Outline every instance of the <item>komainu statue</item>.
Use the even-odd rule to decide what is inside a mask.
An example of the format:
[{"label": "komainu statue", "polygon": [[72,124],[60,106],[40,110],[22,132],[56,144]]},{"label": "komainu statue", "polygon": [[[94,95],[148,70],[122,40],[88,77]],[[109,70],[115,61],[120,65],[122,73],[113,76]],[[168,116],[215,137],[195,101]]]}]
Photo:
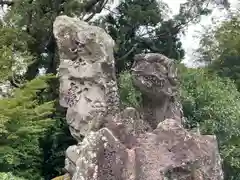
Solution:
[{"label": "komainu statue", "polygon": [[135,86],[141,90],[144,99],[142,113],[130,107],[120,111],[118,91],[114,66],[113,48],[115,43],[110,36],[102,29],[77,19],[66,16],[58,16],[53,24],[54,34],[58,47],[60,62],[59,70],[60,88],[60,104],[67,109],[66,119],[72,136],[77,140],[78,144],[71,146],[66,150],[65,169],[67,173],[62,177],[66,180],[68,177],[72,180],[187,180],[223,180],[223,176],[217,142],[215,136],[202,135],[189,132],[182,126],[183,112],[177,97],[178,89],[177,71],[172,60],[160,54],[149,53],[136,55],[134,64],[131,71]]},{"label": "komainu statue", "polygon": [[156,128],[158,124],[168,118],[172,118],[182,123],[182,108],[180,104],[177,99],[178,87],[177,70],[172,60],[160,54],[154,53],[150,53],[146,54],[140,54],[135,56],[135,61],[132,68],[133,81],[136,87],[140,89],[143,95],[143,104],[144,118],[151,124],[152,128]]}]

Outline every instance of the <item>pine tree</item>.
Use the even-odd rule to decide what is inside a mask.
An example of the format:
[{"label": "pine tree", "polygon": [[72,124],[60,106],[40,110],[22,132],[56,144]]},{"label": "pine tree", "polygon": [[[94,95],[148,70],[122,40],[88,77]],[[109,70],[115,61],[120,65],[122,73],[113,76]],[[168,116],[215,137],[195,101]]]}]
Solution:
[{"label": "pine tree", "polygon": [[[52,29],[53,22],[57,15],[64,14],[71,16],[76,15],[88,21],[93,17],[93,15],[101,11],[102,7],[106,4],[105,0],[98,1],[94,0],[90,1],[60,0],[62,1],[56,0],[52,1],[48,0],[38,1],[26,0],[20,1],[15,0],[11,1],[1,1],[0,4],[6,4],[10,6],[8,11],[4,18],[3,26],[6,33],[1,36],[4,40],[0,47],[3,45],[2,52],[0,56],[0,63],[6,67],[2,73],[2,82],[5,83],[6,79],[10,81],[11,85],[17,88],[21,88],[26,82],[34,80],[38,75],[40,69],[45,69],[47,74],[51,73],[56,74],[59,59],[56,50],[56,44],[53,36]],[[70,135],[68,128],[66,128],[65,112],[59,107],[58,100],[58,90],[59,84],[58,79],[51,78],[46,81],[48,85],[48,93],[44,94],[44,99],[40,93],[34,98],[38,98],[42,103],[54,101],[52,112],[50,117],[52,123],[49,123],[42,136],[39,135],[32,143],[36,150],[29,148],[29,153],[32,153],[32,160],[37,158],[36,163],[32,163],[32,172],[28,171],[23,175],[27,177],[32,174],[36,177],[31,179],[39,179],[41,176],[47,179],[51,178],[62,173],[61,169],[64,165],[64,153],[67,147],[75,142]],[[15,71],[11,71],[13,64],[15,68],[17,60],[11,56],[15,56],[15,54],[18,54],[24,62],[19,67],[24,73],[16,73]],[[26,168],[22,163],[16,171],[23,173]],[[18,158],[21,160],[27,156],[27,154]],[[12,44],[6,47],[5,46],[6,42]],[[19,44],[20,48],[15,46]],[[7,37],[11,36],[7,41]],[[26,145],[26,149],[30,144]],[[22,145],[25,149],[25,144]],[[11,33],[8,31],[15,31]],[[13,165],[17,163],[14,161]],[[26,165],[30,163],[25,162]]]},{"label": "pine tree", "polygon": [[22,78],[20,78],[25,71],[27,65],[35,58],[27,51],[27,47],[31,40],[27,33],[17,28],[7,26],[3,23],[0,28],[0,53],[0,81],[2,89],[7,88],[3,86],[8,82],[12,82],[7,94],[2,94],[0,101],[0,163],[0,171],[5,172],[11,172],[15,175],[29,179],[41,179],[41,171],[40,171],[43,160],[42,153],[39,142],[40,138],[44,136],[48,128],[52,126],[55,120],[50,117],[54,110],[54,101],[49,100],[47,99],[49,92],[49,81],[52,81],[55,77],[51,75],[43,76],[38,77],[31,81],[27,81]]},{"label": "pine tree", "polygon": [[28,179],[40,179],[41,175],[39,170],[43,161],[41,149],[39,147],[39,141],[41,137],[43,137],[47,129],[53,125],[55,119],[51,119],[50,116],[54,110],[53,105],[55,104],[51,101],[47,102],[42,100],[48,91],[48,85],[46,82],[49,77],[39,77],[23,85],[23,87],[21,88],[14,89],[11,97],[8,97],[0,99],[0,120],[1,118],[0,130],[1,134],[0,139],[0,153],[1,157],[0,162],[0,171],[8,172],[12,172],[18,176],[24,177]]}]

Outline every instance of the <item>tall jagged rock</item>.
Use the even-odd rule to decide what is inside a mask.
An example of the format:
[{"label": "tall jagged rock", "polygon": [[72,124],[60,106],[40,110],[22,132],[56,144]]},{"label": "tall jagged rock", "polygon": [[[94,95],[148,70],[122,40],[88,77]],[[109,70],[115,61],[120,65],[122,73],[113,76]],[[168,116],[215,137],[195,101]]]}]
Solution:
[{"label": "tall jagged rock", "polygon": [[[114,43],[111,37],[102,29],[88,24],[77,19],[59,15],[54,22],[54,33],[58,46],[60,58],[59,76],[60,80],[60,104],[67,109],[67,119],[71,133],[78,141],[78,145],[70,146],[66,151],[65,169],[72,180],[191,180],[223,180],[221,162],[215,136],[206,136],[189,132],[182,125],[182,112],[181,105],[177,100],[177,74],[173,62],[161,54],[141,54],[136,56],[132,72],[135,85],[141,90],[145,99],[144,103],[143,120],[136,109],[129,107],[120,112],[114,66],[113,49]],[[85,136],[83,140],[79,141],[81,136]]]},{"label": "tall jagged rock", "polygon": [[81,140],[81,135],[85,136],[87,132],[95,128],[98,128],[94,126],[101,126],[101,124],[108,115],[116,114],[119,109],[118,105],[119,103],[116,80],[114,69],[114,61],[113,52],[114,42],[110,36],[103,30],[95,26],[89,26],[86,22],[80,21],[74,18],[70,18],[66,16],[58,16],[53,25],[54,33],[58,47],[60,59],[59,73],[60,85],[60,102],[61,106],[68,108],[67,113],[67,120],[71,133],[77,140]]}]

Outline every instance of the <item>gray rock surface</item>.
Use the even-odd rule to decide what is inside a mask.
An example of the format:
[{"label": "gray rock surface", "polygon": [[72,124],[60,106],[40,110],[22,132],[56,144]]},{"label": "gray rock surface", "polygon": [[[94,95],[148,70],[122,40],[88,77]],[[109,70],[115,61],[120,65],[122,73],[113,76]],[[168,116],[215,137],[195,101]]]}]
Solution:
[{"label": "gray rock surface", "polygon": [[198,136],[195,134],[191,134],[188,132],[173,119],[167,119],[158,125],[157,129],[150,133],[145,133],[136,138],[136,143],[130,148],[128,148],[115,137],[113,132],[106,128],[101,129],[97,132],[93,133],[86,137],[79,148],[79,157],[76,163],[77,170],[73,177],[74,180],[80,179],[95,180],[163,180],[167,179],[170,180],[222,180],[221,164],[215,138],[214,136]]},{"label": "gray rock surface", "polygon": [[[60,83],[60,104],[68,109],[66,117],[72,135],[78,140],[78,144],[69,147],[66,151],[65,168],[67,172],[65,180],[69,175],[72,180],[223,180],[223,176],[217,142],[215,136],[206,136],[190,132],[183,128],[182,123],[183,116],[181,105],[177,100],[177,73],[172,60],[160,54],[141,54],[136,56],[132,72],[135,85],[142,91],[144,97],[143,110],[144,116],[141,120],[140,112],[130,107],[120,112],[114,66],[113,49],[114,43],[111,37],[102,29],[88,24],[77,19],[59,15],[55,20],[53,28],[59,51],[60,61],[59,73]],[[80,141],[81,135],[86,136]]]},{"label": "gray rock surface", "polygon": [[90,26],[86,23],[77,19],[64,16],[58,16],[53,24],[54,34],[58,47],[60,59],[59,73],[60,85],[60,102],[61,106],[68,108],[67,113],[67,120],[71,133],[77,140],[81,140],[81,135],[86,135],[88,131],[98,128],[104,122],[104,118],[112,114],[116,114],[119,108],[119,100],[117,90],[116,77],[115,77],[113,52],[114,42],[110,36],[102,29],[95,26]]}]

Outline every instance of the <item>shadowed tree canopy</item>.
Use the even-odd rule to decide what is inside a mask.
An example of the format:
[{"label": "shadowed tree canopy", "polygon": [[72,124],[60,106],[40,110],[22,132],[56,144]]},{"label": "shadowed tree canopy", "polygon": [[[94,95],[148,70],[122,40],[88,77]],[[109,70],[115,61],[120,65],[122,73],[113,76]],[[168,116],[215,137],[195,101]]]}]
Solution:
[{"label": "shadowed tree canopy", "polygon": [[[28,65],[27,71],[25,74],[25,78],[28,80],[35,78],[38,73],[40,68],[44,68],[47,73],[55,73],[58,65],[58,59],[57,57],[55,39],[54,41],[52,26],[53,22],[57,16],[61,14],[65,14],[71,16],[76,16],[87,21],[88,21],[97,13],[101,12],[102,8],[108,3],[108,0],[86,0],[82,1],[70,0],[43,0],[39,1],[27,0],[18,0],[8,1],[0,1],[0,4],[10,6],[4,18],[5,24],[9,27],[19,28],[29,36],[33,39],[30,44],[29,42],[26,50],[34,57],[31,64]],[[22,41],[26,41],[23,38]]]}]

